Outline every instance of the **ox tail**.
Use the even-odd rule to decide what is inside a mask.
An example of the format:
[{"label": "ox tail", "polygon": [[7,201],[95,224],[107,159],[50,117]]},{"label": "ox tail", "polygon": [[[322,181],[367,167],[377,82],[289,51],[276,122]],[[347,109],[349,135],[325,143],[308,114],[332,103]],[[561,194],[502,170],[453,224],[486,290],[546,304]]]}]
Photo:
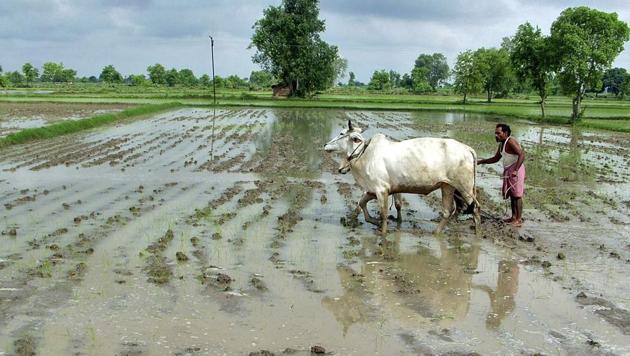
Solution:
[{"label": "ox tail", "polygon": [[[472,190],[471,202],[467,203],[466,197],[458,190],[455,191],[454,198],[457,210],[458,210],[463,214],[473,214],[476,206],[479,205],[476,196],[476,173],[477,157],[476,153],[473,149],[469,149],[473,159],[473,185]],[[465,191],[464,194],[468,195]]]}]

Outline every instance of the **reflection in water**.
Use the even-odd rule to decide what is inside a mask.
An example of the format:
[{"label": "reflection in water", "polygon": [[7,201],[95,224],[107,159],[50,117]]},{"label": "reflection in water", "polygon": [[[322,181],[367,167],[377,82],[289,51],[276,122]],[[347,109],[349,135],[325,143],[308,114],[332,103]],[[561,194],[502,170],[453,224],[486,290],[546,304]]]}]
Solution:
[{"label": "reflection in water", "polygon": [[367,322],[367,317],[370,313],[370,307],[367,300],[368,292],[362,284],[362,277],[357,278],[357,274],[350,267],[344,266],[339,266],[337,270],[344,293],[341,297],[326,297],[322,299],[322,305],[333,314],[343,329],[343,335],[345,336],[351,324]]},{"label": "reflection in water", "polygon": [[345,334],[352,324],[365,322],[371,317],[371,305],[384,303],[389,310],[387,314],[396,315],[399,320],[407,320],[410,310],[425,319],[438,320],[448,323],[464,319],[469,311],[473,274],[478,264],[480,248],[476,242],[472,245],[456,239],[450,243],[442,239],[436,240],[439,252],[427,246],[420,246],[413,251],[400,252],[400,233],[395,240],[383,242],[382,248],[369,244],[374,240],[366,238],[363,242],[362,256],[364,261],[359,274],[348,267],[341,267],[337,269],[344,292],[342,296],[333,298],[325,297],[321,303],[331,312],[342,326]]},{"label": "reflection in water", "polygon": [[333,124],[333,112],[318,110],[274,110],[276,118],[272,124],[270,130],[258,138],[256,143],[257,149],[255,160],[267,161],[262,167],[263,174],[274,176],[280,174],[284,176],[298,178],[315,178],[321,173],[322,147],[330,136]]},{"label": "reflection in water", "polygon": [[487,292],[490,299],[490,305],[491,309],[486,318],[486,326],[490,329],[497,329],[500,325],[502,320],[514,310],[515,306],[515,298],[518,288],[518,282],[519,268],[516,262],[503,260],[499,262],[498,269],[498,277],[496,291],[487,286],[477,286],[475,287]]}]

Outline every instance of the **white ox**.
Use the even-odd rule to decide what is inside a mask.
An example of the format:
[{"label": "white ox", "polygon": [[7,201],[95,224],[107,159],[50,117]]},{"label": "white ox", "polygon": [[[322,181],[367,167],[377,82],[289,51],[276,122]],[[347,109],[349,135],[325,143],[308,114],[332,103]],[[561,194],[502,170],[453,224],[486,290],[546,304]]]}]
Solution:
[{"label": "white ox", "polygon": [[[456,213],[455,198],[468,206],[467,213],[473,213],[476,231],[480,233],[480,208],[475,194],[476,154],[472,148],[453,139],[431,138],[418,138],[397,142],[389,141],[383,134],[377,134],[369,140],[365,140],[359,128],[354,128],[348,120],[348,129],[344,130],[336,137],[325,145],[324,149],[328,152],[343,152],[346,157],[341,164],[338,172],[343,173],[350,171],[357,182],[366,192],[359,204],[367,222],[378,224],[378,220],[370,216],[366,206],[368,201],[376,198],[381,212],[381,231],[384,235],[387,231],[388,196],[392,194],[405,193],[428,194],[440,188],[442,195],[442,218],[435,232],[440,233],[450,218]],[[400,211],[398,201],[396,210]]]}]

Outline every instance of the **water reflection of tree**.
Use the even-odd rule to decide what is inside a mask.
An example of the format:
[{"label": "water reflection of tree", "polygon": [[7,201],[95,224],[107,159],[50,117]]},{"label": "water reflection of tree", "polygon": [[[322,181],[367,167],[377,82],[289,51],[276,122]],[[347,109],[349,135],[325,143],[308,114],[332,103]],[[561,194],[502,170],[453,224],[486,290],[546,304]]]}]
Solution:
[{"label": "water reflection of tree", "polygon": [[[379,314],[372,305],[369,298],[386,302],[378,307],[388,309],[386,313],[407,321],[410,310],[424,318],[438,320],[459,320],[465,318],[469,309],[473,273],[477,267],[480,248],[477,244],[470,245],[459,240],[449,243],[442,239],[438,240],[439,254],[428,247],[420,247],[416,252],[400,253],[398,240],[385,242],[380,249],[371,245],[365,238],[362,256],[364,261],[360,271],[361,283],[357,283],[357,275],[348,268],[339,268],[338,272],[344,292],[339,298],[324,298],[323,305],[332,312],[343,328],[345,333],[352,324],[366,321],[371,314]],[[373,248],[379,250],[380,254],[374,256],[368,251]],[[408,290],[403,285],[409,281],[413,281]]]},{"label": "water reflection of tree", "polygon": [[[593,181],[595,176],[595,169],[583,158],[582,145],[583,140],[581,129],[573,127],[570,132],[570,139],[568,145],[562,146],[553,142],[545,142],[543,138],[543,129],[541,126],[539,138],[539,142],[526,152],[527,156],[526,164],[527,170],[527,179],[531,184],[541,187],[559,187],[567,182],[584,183],[589,183]],[[552,159],[556,156],[557,160]]]},{"label": "water reflection of tree", "polygon": [[262,161],[262,171],[263,175],[303,178],[312,178],[318,176],[321,172],[320,166],[322,161],[322,148],[330,136],[332,130],[334,114],[330,111],[298,109],[290,110],[275,110],[276,118],[269,129],[256,141],[257,152],[253,160]]}]

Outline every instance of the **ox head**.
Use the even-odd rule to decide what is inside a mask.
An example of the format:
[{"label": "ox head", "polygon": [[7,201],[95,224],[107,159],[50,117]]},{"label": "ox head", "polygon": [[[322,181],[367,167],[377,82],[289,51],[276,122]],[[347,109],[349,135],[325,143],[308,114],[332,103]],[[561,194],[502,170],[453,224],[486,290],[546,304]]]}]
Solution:
[{"label": "ox head", "polygon": [[348,128],[341,131],[341,133],[330,141],[323,147],[326,152],[339,152],[343,154],[343,158],[340,164],[338,171],[343,174],[347,173],[350,169],[351,161],[355,158],[354,156],[361,148],[365,140],[361,134],[362,130],[360,127],[353,126],[350,120],[348,120]]}]

